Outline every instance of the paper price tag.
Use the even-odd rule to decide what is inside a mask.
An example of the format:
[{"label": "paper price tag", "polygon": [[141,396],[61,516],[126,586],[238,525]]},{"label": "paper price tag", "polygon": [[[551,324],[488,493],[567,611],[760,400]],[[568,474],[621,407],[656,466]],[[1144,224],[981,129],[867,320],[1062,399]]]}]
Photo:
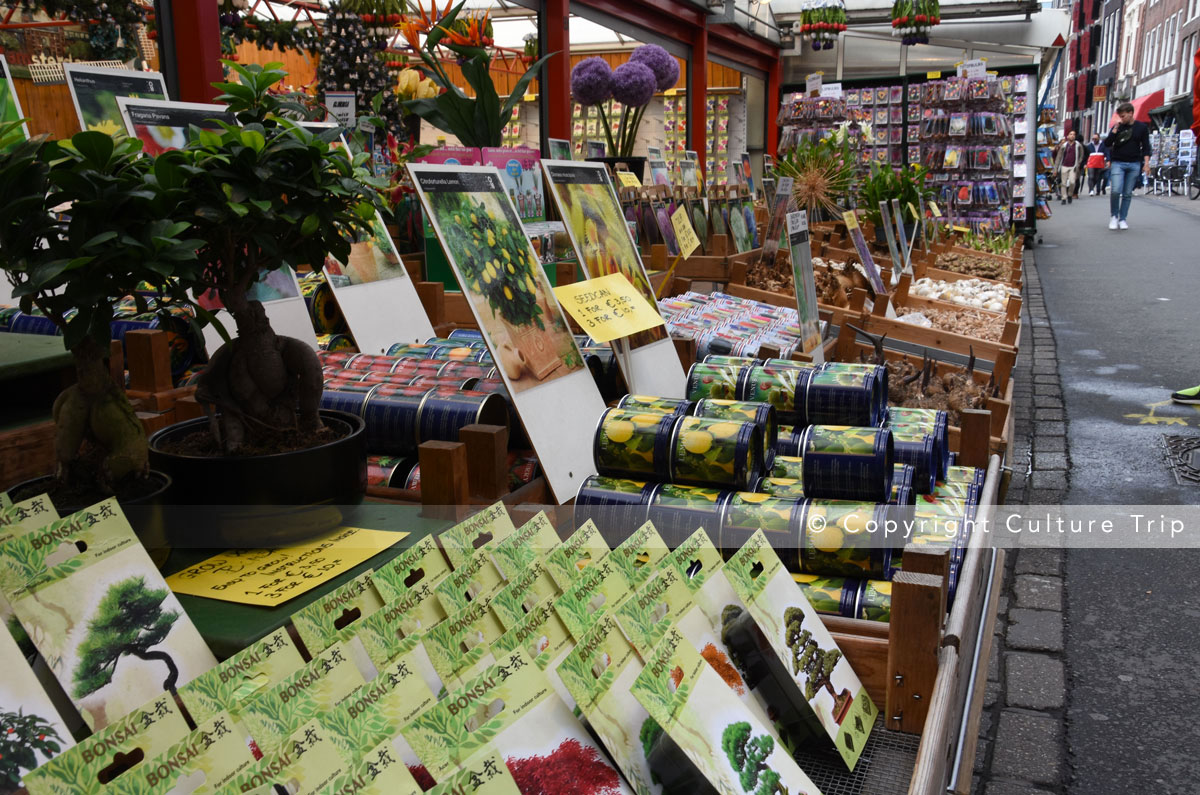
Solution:
[{"label": "paper price tag", "polygon": [[[808,233],[807,211],[797,211],[788,214],[786,218],[789,241],[793,240],[792,236],[801,233]],[[806,235],[795,242],[803,242],[807,240],[807,235]]]},{"label": "paper price tag", "polygon": [[616,273],[597,278],[554,288],[555,294],[563,307],[596,342],[603,343],[664,324],[661,315],[633,286],[623,274]]},{"label": "paper price tag", "polygon": [[822,85],[823,73],[819,71],[806,75],[806,95],[811,97],[819,95],[821,90]]},{"label": "paper price tag", "polygon": [[926,78],[930,80],[940,79],[942,75],[941,71],[930,71],[926,73]]},{"label": "paper price tag", "polygon": [[671,215],[671,220],[682,257],[687,260],[701,244],[691,224],[686,206],[682,205]]},{"label": "paper price tag", "polygon": [[855,211],[848,211],[843,213],[843,220],[846,225],[848,230],[852,230],[859,229],[859,226]]},{"label": "paper price tag", "polygon": [[940,209],[936,203],[932,201],[928,202],[932,214],[935,218],[939,218],[943,217],[942,213]]},{"label": "paper price tag", "polygon": [[637,176],[631,172],[625,171],[618,171],[616,174],[619,182],[622,187],[631,188],[638,188],[642,187],[641,183]]}]

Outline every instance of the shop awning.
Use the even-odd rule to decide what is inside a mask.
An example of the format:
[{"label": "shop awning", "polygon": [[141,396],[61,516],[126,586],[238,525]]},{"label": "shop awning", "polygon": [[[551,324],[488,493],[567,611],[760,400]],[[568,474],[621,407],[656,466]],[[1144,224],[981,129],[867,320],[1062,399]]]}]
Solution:
[{"label": "shop awning", "polygon": [[1159,107],[1149,111],[1149,116],[1162,128],[1167,127],[1174,123],[1175,127],[1180,130],[1190,128],[1193,120],[1192,107],[1192,97],[1190,93],[1181,96]]},{"label": "shop awning", "polygon": [[[1134,116],[1135,120],[1142,121],[1146,123],[1150,122],[1149,111],[1162,106],[1165,96],[1165,91],[1160,89],[1145,96],[1133,99],[1132,103],[1134,106]],[[1109,123],[1110,126],[1119,122],[1119,115],[1114,111]]]}]

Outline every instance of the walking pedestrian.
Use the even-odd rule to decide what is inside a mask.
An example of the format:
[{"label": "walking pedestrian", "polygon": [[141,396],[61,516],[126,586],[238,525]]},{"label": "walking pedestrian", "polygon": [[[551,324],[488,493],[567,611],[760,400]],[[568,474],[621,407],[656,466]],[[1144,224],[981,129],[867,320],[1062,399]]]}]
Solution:
[{"label": "walking pedestrian", "polygon": [[1109,166],[1108,159],[1108,152],[1101,139],[1099,133],[1093,133],[1091,142],[1087,146],[1088,157],[1087,165],[1089,188],[1089,195],[1094,196],[1099,192],[1103,196],[1104,190],[1105,175]]},{"label": "walking pedestrian", "polygon": [[1108,148],[1111,170],[1112,193],[1110,197],[1110,230],[1128,229],[1127,218],[1134,188],[1139,176],[1148,176],[1151,148],[1148,125],[1134,119],[1134,106],[1127,101],[1117,107],[1119,122],[1111,128],[1103,143]]},{"label": "walking pedestrian", "polygon": [[1077,141],[1075,130],[1070,130],[1055,156],[1054,167],[1060,178],[1062,204],[1069,204],[1078,194],[1079,178],[1083,171],[1086,155],[1085,147]]}]

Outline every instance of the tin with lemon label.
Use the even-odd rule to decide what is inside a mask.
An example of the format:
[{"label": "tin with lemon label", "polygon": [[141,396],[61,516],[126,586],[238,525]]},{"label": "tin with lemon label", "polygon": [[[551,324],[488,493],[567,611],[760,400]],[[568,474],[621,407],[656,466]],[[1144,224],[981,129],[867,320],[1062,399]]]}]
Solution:
[{"label": "tin with lemon label", "polygon": [[888,391],[888,369],[884,366],[866,363],[842,362],[828,362],[821,367],[824,372],[839,372],[865,374],[869,377],[876,404],[877,417],[881,420],[886,416],[888,409],[887,403]]},{"label": "tin with lemon label", "polygon": [[986,474],[985,470],[979,468],[966,466],[950,466],[947,470],[944,480],[948,482],[964,482],[974,484],[982,487]]},{"label": "tin with lemon label", "polygon": [[799,459],[801,453],[800,447],[806,427],[796,427],[788,425],[780,425],[775,448],[777,456],[786,456]]},{"label": "tin with lemon label", "polygon": [[809,424],[824,425],[842,425],[872,427],[879,425],[883,408],[886,404],[886,395],[881,396],[882,385],[873,372],[858,372],[846,370],[822,370],[811,373],[805,394],[803,404],[799,407]]},{"label": "tin with lemon label", "polygon": [[763,453],[764,469],[769,471],[773,463],[778,432],[778,425],[774,408],[768,404],[755,402],[718,400],[709,398],[697,402],[692,413],[698,417],[753,423],[761,430],[763,437]]},{"label": "tin with lemon label", "polygon": [[862,584],[860,580],[842,577],[826,577],[812,574],[796,573],[791,576],[816,612],[847,617],[855,617],[860,591]]},{"label": "tin with lemon label", "polygon": [[676,422],[675,416],[640,411],[633,409],[609,408],[601,416],[594,439],[593,454],[598,474],[621,478],[664,480],[670,480],[670,452],[671,432]]},{"label": "tin with lemon label", "polygon": [[948,445],[948,426],[943,418],[940,423],[933,421],[929,422],[921,421],[897,421],[889,419],[887,426],[892,429],[894,433],[929,433],[933,438],[933,456],[936,464],[934,476],[935,481],[943,479],[949,466],[950,453]]},{"label": "tin with lemon label", "polygon": [[792,478],[765,477],[760,480],[756,491],[780,497],[787,497],[804,498],[803,480]]},{"label": "tin with lemon label", "polygon": [[740,400],[768,403],[774,407],[777,414],[778,422],[786,425],[803,426],[810,423],[804,411],[805,397],[810,379],[816,371],[796,369],[778,369],[774,370],[764,367],[749,368],[740,393]]},{"label": "tin with lemon label", "polygon": [[687,416],[676,419],[670,446],[670,476],[666,479],[675,484],[749,490],[763,474],[763,446],[761,430],[752,423]]},{"label": "tin with lemon label", "polygon": [[804,430],[801,444],[802,468],[805,492],[810,498],[870,501],[878,503],[887,501],[890,495],[894,463],[894,445],[891,432],[887,428],[813,425]]},{"label": "tin with lemon label", "polygon": [[697,363],[691,366],[687,374],[686,391],[687,399],[693,401],[708,398],[731,400],[738,399],[743,382],[752,368]]},{"label": "tin with lemon label", "polygon": [[880,580],[869,580],[861,584],[855,617],[867,620],[886,623],[890,621],[892,582]]},{"label": "tin with lemon label", "polygon": [[724,366],[743,367],[758,366],[763,364],[762,360],[750,357],[733,356],[716,354],[709,354],[703,358],[703,363]]},{"label": "tin with lemon label", "polygon": [[770,470],[770,477],[777,478],[795,479],[799,480],[803,478],[802,469],[803,459],[799,456],[794,456],[776,455]]},{"label": "tin with lemon label", "polygon": [[800,525],[799,554],[799,571],[823,575],[882,579],[886,576],[891,560],[891,550],[885,546],[883,531],[887,517],[888,505],[882,504],[834,500],[810,500],[805,504]]},{"label": "tin with lemon label", "polygon": [[694,404],[689,400],[653,396],[626,394],[617,404],[618,408],[678,416],[684,416],[692,413]]},{"label": "tin with lemon label", "polygon": [[615,546],[612,541],[618,539],[622,540],[646,521],[649,501],[657,484],[651,482],[592,475],[585,479],[577,492],[574,510],[574,527],[582,527],[589,519],[593,522],[610,547]]},{"label": "tin with lemon label", "polygon": [[666,545],[673,549],[684,543],[697,529],[704,528],[715,535],[719,531],[726,508],[733,492],[718,489],[682,486],[670,484],[661,484],[654,488],[649,501],[647,520],[651,521]]},{"label": "tin with lemon label", "polygon": [[731,496],[719,532],[719,546],[727,559],[731,557],[761,528],[772,548],[777,552],[788,571],[799,571],[797,535],[804,499],[796,497],[779,497],[758,493],[737,492]]},{"label": "tin with lemon label", "polygon": [[940,462],[935,454],[935,438],[933,434],[906,426],[901,429],[894,426],[888,426],[892,433],[894,445],[895,462],[911,465],[914,470],[912,484],[914,491],[921,494],[929,494],[933,491],[940,468]]}]

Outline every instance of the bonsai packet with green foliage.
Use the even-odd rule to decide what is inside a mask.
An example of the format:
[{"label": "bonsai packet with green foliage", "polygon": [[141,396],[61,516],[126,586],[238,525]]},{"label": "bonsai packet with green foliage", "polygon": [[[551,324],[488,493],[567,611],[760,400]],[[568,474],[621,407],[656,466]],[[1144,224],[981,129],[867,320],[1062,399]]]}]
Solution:
[{"label": "bonsai packet with green foliage", "polygon": [[433,706],[446,691],[423,649],[413,638],[408,648],[382,669],[377,677],[354,691],[336,707],[320,716],[319,721],[328,732],[343,759],[351,763],[383,741],[392,741],[392,749],[405,764],[419,774],[420,761],[401,736],[401,729],[426,710]]},{"label": "bonsai packet with green foliage", "polygon": [[[25,785],[31,795],[93,795],[104,791],[105,787],[100,778],[102,772],[106,773],[105,780],[110,781],[113,774],[127,775],[137,769],[137,765],[160,755],[189,734],[189,725],[170,694],[163,693],[42,765],[25,776]],[[125,764],[113,769],[117,760],[125,760]]]},{"label": "bonsai packet with green foliage", "polygon": [[501,756],[494,751],[476,755],[457,768],[439,784],[429,791],[427,795],[521,795],[521,791]]},{"label": "bonsai packet with green foliage", "polygon": [[557,533],[544,511],[537,514],[508,537],[497,543],[491,549],[492,558],[502,575],[509,580],[514,579],[524,568],[547,555],[560,542]]},{"label": "bonsai packet with green foliage", "polygon": [[623,571],[632,588],[637,588],[651,576],[670,551],[652,523],[647,521],[613,550],[608,560]]},{"label": "bonsai packet with green foliage", "polygon": [[610,550],[594,523],[589,520],[568,538],[559,544],[547,554],[545,562],[547,568],[560,590],[565,591],[573,584],[581,571],[588,566],[606,557]]},{"label": "bonsai packet with green foliage", "polygon": [[0,792],[10,792],[20,788],[23,775],[75,744],[71,734],[15,640],[6,632],[0,629],[0,669],[4,672],[0,679]]},{"label": "bonsai packet with green foliage", "polygon": [[558,668],[558,675],[578,706],[581,713],[607,749],[626,779],[638,795],[656,795],[661,792],[661,785],[655,782],[646,757],[646,737],[652,737],[658,726],[632,695],[632,685],[643,669],[643,663],[611,614],[603,617],[591,628],[566,656]]},{"label": "bonsai packet with green foliage", "polygon": [[475,552],[490,544],[496,544],[514,533],[516,529],[503,502],[497,502],[442,533],[439,538],[451,564],[457,569],[469,560]]},{"label": "bonsai packet with green foliage", "polygon": [[18,503],[12,503],[0,509],[0,543],[44,526],[61,518],[48,495],[43,494],[29,498]]},{"label": "bonsai packet with green foliage", "polygon": [[476,551],[472,556],[434,586],[435,593],[448,616],[464,609],[475,600],[494,595],[505,583],[503,576],[496,567],[488,550],[481,549]]},{"label": "bonsai packet with green foliage", "polygon": [[112,783],[105,792],[115,795],[166,795],[170,793],[185,792],[195,795],[218,792],[235,777],[255,765],[257,760],[253,750],[229,713],[218,713],[159,755],[144,762]]},{"label": "bonsai packet with green foliage", "polygon": [[215,665],[216,661],[130,527],[115,499],[109,499],[0,545],[0,586],[19,620],[91,729],[100,730],[161,692],[174,693],[177,688]]},{"label": "bonsai packet with green foliage", "polygon": [[243,704],[253,699],[257,694],[278,683],[304,665],[304,661],[285,628],[280,628],[195,678],[179,690],[179,695],[193,721],[199,724],[226,710],[236,718]]},{"label": "bonsai packet with green foliage", "polygon": [[[354,636],[361,621],[383,607],[383,599],[373,585],[372,572],[366,572],[294,613],[291,618],[293,624],[310,655],[316,655],[336,642],[345,642]],[[348,650],[365,679],[371,678],[378,672],[361,644],[350,644]]]},{"label": "bonsai packet with green foliage", "polygon": [[317,720],[311,719],[287,736],[277,748],[269,752],[254,766],[238,775],[222,792],[226,793],[275,792],[283,791],[291,795],[317,795],[350,770],[338,752],[328,731]]},{"label": "bonsai packet with green foliage", "polygon": [[573,637],[579,639],[606,613],[614,609],[631,594],[632,590],[622,570],[605,558],[592,564],[579,573],[575,581],[555,602],[555,608]]},{"label": "bonsai packet with green foliage", "polygon": [[533,608],[544,600],[558,596],[560,591],[542,561],[533,561],[518,571],[509,582],[496,592],[492,600],[492,608],[507,631],[516,625],[520,623]]},{"label": "bonsai packet with green foliage", "polygon": [[404,635],[403,626],[405,617],[403,600],[387,605],[353,625],[354,633],[345,642],[354,655],[365,654],[376,670],[380,670],[399,655],[408,652],[416,645],[421,645],[423,636],[418,630]]},{"label": "bonsai packet with green foliage", "polygon": [[321,795],[420,795],[423,790],[394,749],[390,739],[385,739],[369,750],[359,755],[354,762],[331,780],[321,791]]},{"label": "bonsai packet with green foliage", "polygon": [[387,603],[401,598],[421,586],[430,587],[452,570],[431,534],[418,541],[386,564],[375,570],[373,581],[376,588]]},{"label": "bonsai packet with green foliage", "polygon": [[693,780],[697,772],[718,792],[755,794],[778,793],[819,795],[819,790],[768,730],[723,683],[721,678],[679,631],[670,629],[633,684],[633,696],[678,747],[652,743],[648,754],[651,770],[663,783],[665,789],[676,791],[703,787],[703,781]]},{"label": "bonsai packet with green foliage", "polygon": [[553,691],[542,670],[518,647],[417,718],[402,731],[405,738],[438,784],[454,774],[455,769],[482,752],[496,751],[503,759],[522,792],[534,791],[539,779],[544,790],[580,793],[629,791],[595,742]]},{"label": "bonsai packet with green foliage", "polygon": [[493,661],[489,645],[504,634],[504,627],[491,608],[491,597],[485,596],[470,603],[424,634],[424,644],[436,671],[447,685],[475,675],[480,669]]},{"label": "bonsai packet with green foliage", "polygon": [[765,659],[775,658],[776,679],[786,677],[795,683],[803,697],[788,700],[807,705],[847,766],[854,768],[873,727],[877,714],[877,708],[821,620],[760,529],[756,532],[730,560],[725,568],[728,578],[745,605],[758,629],[758,644]]},{"label": "bonsai packet with green foliage", "polygon": [[556,692],[570,708],[575,709],[575,701],[558,676],[557,667],[575,645],[574,640],[553,606],[553,596],[535,606],[523,619],[492,644],[493,655],[504,655],[519,647],[524,648],[528,656],[545,672]]},{"label": "bonsai packet with green foliage", "polygon": [[[384,608],[392,618],[391,623],[398,623],[399,632],[406,635],[425,632],[446,619],[447,613],[440,601],[435,590],[436,585],[440,584],[439,579],[419,582],[412,588],[399,594],[396,598],[386,600]],[[449,576],[448,572],[442,579]]]},{"label": "bonsai packet with green foliage", "polygon": [[331,710],[365,681],[352,660],[344,644],[337,643],[324,651],[308,663],[271,688],[245,703],[240,714],[241,721],[264,752],[277,749],[294,731],[307,722]]}]

